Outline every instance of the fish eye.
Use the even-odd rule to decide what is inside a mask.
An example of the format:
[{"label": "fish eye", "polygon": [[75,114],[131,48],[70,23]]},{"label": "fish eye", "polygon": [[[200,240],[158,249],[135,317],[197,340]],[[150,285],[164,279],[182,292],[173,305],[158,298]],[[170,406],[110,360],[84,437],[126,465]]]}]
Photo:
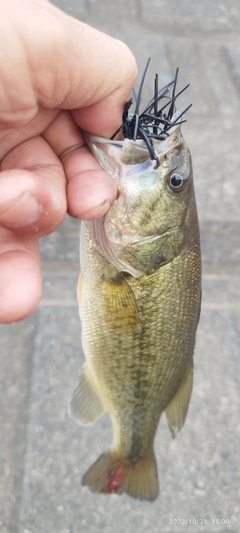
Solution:
[{"label": "fish eye", "polygon": [[173,171],[168,177],[168,187],[171,191],[176,192],[182,192],[186,185],[188,180],[187,181],[186,177],[175,171]]}]

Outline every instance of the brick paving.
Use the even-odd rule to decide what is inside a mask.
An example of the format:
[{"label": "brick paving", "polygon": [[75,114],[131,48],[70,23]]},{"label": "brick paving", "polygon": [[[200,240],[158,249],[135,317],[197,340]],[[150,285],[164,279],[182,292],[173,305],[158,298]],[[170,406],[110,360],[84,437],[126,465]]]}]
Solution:
[{"label": "brick paving", "polygon": [[[163,85],[172,78],[177,65],[180,69],[180,85],[190,82],[191,87],[182,97],[182,105],[193,103],[184,132],[193,156],[195,184],[201,229],[203,268],[203,303],[195,353],[195,372],[194,389],[186,424],[176,440],[172,441],[163,416],[156,440],[156,450],[161,491],[159,499],[153,503],[139,502],[126,497],[92,495],[80,482],[83,472],[111,442],[111,426],[107,414],[89,428],[79,427],[67,418],[66,406],[74,386],[77,371],[83,360],[80,344],[80,329],[76,299],[78,268],[79,223],[68,218],[59,230],[41,241],[44,282],[44,295],[38,310],[29,318],[18,324],[0,327],[0,356],[1,364],[0,387],[0,533],[128,533],[171,533],[176,531],[180,533],[238,533],[240,524],[239,419],[240,362],[240,217],[239,200],[240,52],[240,9],[239,0],[194,3],[189,0],[126,0],[116,3],[109,0],[56,0],[54,3],[71,14],[125,41],[135,53],[141,71],[149,55],[152,59],[145,91],[150,95],[153,72],[158,71]],[[189,522],[176,524],[177,519]]]}]

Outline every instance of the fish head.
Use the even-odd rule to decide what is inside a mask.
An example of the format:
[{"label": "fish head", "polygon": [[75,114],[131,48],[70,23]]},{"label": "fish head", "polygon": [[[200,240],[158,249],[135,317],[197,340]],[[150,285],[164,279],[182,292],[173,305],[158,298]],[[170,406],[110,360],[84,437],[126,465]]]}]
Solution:
[{"label": "fish head", "polygon": [[195,207],[191,155],[182,135],[180,125],[172,127],[170,135],[163,140],[157,140],[154,144],[154,148],[158,156],[159,165],[156,169],[156,162],[150,158],[149,152],[143,140],[108,141],[97,137],[89,136],[88,141],[93,152],[103,168],[113,176],[118,186],[118,197],[104,217],[92,223],[94,235],[101,253],[121,271],[125,271],[136,277],[144,274],[151,274],[162,265],[167,263],[178,255],[184,243],[189,226],[192,212]]}]

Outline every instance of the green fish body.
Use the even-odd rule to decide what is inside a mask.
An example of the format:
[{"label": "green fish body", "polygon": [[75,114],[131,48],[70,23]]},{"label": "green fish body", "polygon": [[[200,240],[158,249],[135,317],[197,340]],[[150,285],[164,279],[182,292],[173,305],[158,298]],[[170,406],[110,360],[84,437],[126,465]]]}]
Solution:
[{"label": "green fish body", "polygon": [[117,182],[119,193],[118,197],[106,215],[98,221],[82,223],[81,254],[81,270],[78,292],[82,330],[82,340],[86,361],[80,373],[79,383],[73,395],[70,406],[70,414],[82,423],[92,422],[105,411],[109,412],[112,420],[114,437],[110,451],[103,454],[90,468],[83,478],[83,483],[95,491],[120,494],[126,492],[136,498],[154,500],[158,494],[158,479],[153,444],[161,413],[165,412],[173,438],[184,423],[191,394],[193,377],[193,355],[196,330],[200,311],[201,275],[199,232],[194,190],[191,157],[182,135],[180,125],[173,127],[168,138],[154,144],[161,165],[156,169],[143,141],[110,141],[92,136],[88,136],[88,142],[95,156],[106,171],[110,172]]}]

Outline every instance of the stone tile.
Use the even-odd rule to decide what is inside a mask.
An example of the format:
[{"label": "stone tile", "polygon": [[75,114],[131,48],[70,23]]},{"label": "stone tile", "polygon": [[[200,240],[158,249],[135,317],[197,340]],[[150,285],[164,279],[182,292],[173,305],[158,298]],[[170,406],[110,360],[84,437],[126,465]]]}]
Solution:
[{"label": "stone tile", "polygon": [[191,102],[193,105],[192,114],[198,114],[202,116],[208,116],[217,113],[217,102],[214,94],[205,74],[205,69],[199,53],[199,48],[193,40],[183,38],[173,39],[166,39],[167,53],[171,66],[173,72],[177,66],[179,69],[179,85],[183,86],[188,83],[190,83],[190,88],[181,96],[177,102],[177,105],[179,109],[183,108]]},{"label": "stone tile", "polygon": [[209,0],[204,0],[198,4],[189,2],[189,0],[182,0],[181,3],[176,0],[172,0],[171,3],[166,0],[152,0],[148,2],[141,0],[141,20],[151,28],[158,29],[162,32],[170,32],[177,36],[182,33],[191,35],[202,34],[220,34],[228,35],[232,32],[237,32],[240,18],[239,9],[239,5],[237,0],[231,0],[228,6],[222,1],[209,3]]},{"label": "stone tile", "polygon": [[[133,0],[118,2],[112,2],[112,0],[102,0],[99,2],[96,0],[90,0],[88,3],[89,8],[88,13],[88,18],[89,24],[92,19],[100,26],[105,23],[106,19],[110,27],[114,27],[114,30],[118,30],[120,28],[124,28],[124,26],[128,25],[129,21],[135,20],[138,15],[139,8],[139,4],[138,0]],[[77,3],[77,0],[74,1]]]},{"label": "stone tile", "polygon": [[67,419],[66,410],[71,391],[75,385],[77,371],[81,361],[80,336],[80,326],[77,308],[66,307],[62,306],[56,307],[47,306],[39,309],[39,319],[32,364],[32,374],[29,403],[28,437],[25,461],[25,474],[22,487],[22,503],[19,521],[19,531],[27,530],[31,532],[38,531],[63,531],[61,505],[68,507],[68,488],[72,480],[78,478],[78,461],[72,461],[74,456],[71,442],[76,432],[76,427]]},{"label": "stone tile", "polygon": [[231,42],[232,43],[225,43],[224,50],[223,48],[226,63],[228,68],[228,72],[231,79],[237,91],[239,97],[240,91],[240,44],[239,42],[235,43]]},{"label": "stone tile", "polygon": [[202,258],[203,262],[207,262],[215,264],[215,269],[221,268],[221,264],[230,264],[232,263],[236,265],[239,261],[240,251],[240,241],[239,237],[240,233],[240,223],[236,222],[220,223],[222,222],[202,221],[200,220],[200,226],[202,250]]},{"label": "stone tile", "polygon": [[45,307],[51,305],[62,307],[68,307],[77,306],[77,285],[79,273],[80,272],[70,271],[70,269],[63,271],[62,269],[53,273],[45,272],[43,284],[43,296],[40,305],[41,307]]},{"label": "stone tile", "polygon": [[61,268],[61,263],[65,261],[70,264],[73,261],[79,261],[79,244],[80,226],[80,222],[68,216],[67,215],[62,225],[53,233],[47,236],[40,239],[40,248],[41,256],[42,260],[47,262],[52,261],[59,262],[59,268]]},{"label": "stone tile", "polygon": [[32,356],[34,349],[34,343],[37,327],[37,319],[38,313],[36,313],[22,323],[7,326],[0,325],[0,365],[1,369],[0,380],[0,432],[1,438],[0,449],[0,533],[18,533],[18,527],[19,509],[21,505],[22,487],[25,463],[25,454],[28,436],[26,429],[30,404],[29,391],[32,367]]},{"label": "stone tile", "polygon": [[51,2],[61,9],[66,12],[70,15],[74,17],[84,21],[86,20],[89,8],[89,1],[87,0],[72,0],[68,2],[64,0],[52,0]]},{"label": "stone tile", "polygon": [[235,222],[240,221],[240,214],[238,198],[238,183],[236,179],[239,164],[238,147],[238,137],[236,134],[238,127],[238,120],[227,119],[222,117],[205,119],[200,117],[189,118],[189,119],[183,130],[186,142],[187,142],[192,154],[196,194],[200,221],[212,221],[224,223]]},{"label": "stone tile", "polygon": [[[206,0],[196,5],[188,0],[168,2],[164,0],[132,0],[115,3],[109,0],[54,0],[55,4],[71,14],[125,41],[135,53],[141,73],[148,57],[152,57],[145,88],[145,100],[151,98],[153,74],[158,70],[163,85],[173,78],[176,66],[180,66],[179,85],[190,82],[191,86],[181,98],[180,106],[194,103],[183,131],[193,156],[195,184],[201,229],[203,260],[203,303],[195,353],[194,389],[185,426],[177,438],[172,441],[163,415],[156,439],[156,449],[162,496],[154,503],[140,502],[126,497],[94,495],[81,485],[81,477],[86,469],[111,442],[112,433],[110,419],[106,414],[90,427],[78,426],[66,416],[66,406],[75,384],[78,368],[83,362],[76,294],[76,287],[79,269],[79,222],[67,217],[64,223],[54,234],[40,240],[44,278],[44,293],[41,305],[34,315],[22,323],[0,327],[0,357],[1,367],[0,390],[0,424],[2,437],[0,447],[0,533],[78,533],[113,532],[166,533],[190,531],[196,533],[238,533],[240,520],[239,491],[239,384],[240,316],[239,302],[240,288],[240,221],[238,183],[239,165],[239,13],[238,0],[210,3]],[[207,523],[174,524],[169,521],[180,519],[202,519]],[[214,525],[213,519],[230,520],[230,525]]]},{"label": "stone tile", "polygon": [[[239,85],[239,89],[236,83],[237,69],[237,62],[230,61],[227,51],[229,46],[232,52],[233,45],[226,45],[225,42],[220,43],[205,41],[198,43],[198,51],[203,67],[205,76],[214,94],[217,105],[217,114],[227,116],[231,115],[235,118],[239,113],[240,109],[239,96],[240,83]],[[211,109],[209,113],[212,116],[214,109]]]},{"label": "stone tile", "polygon": [[240,311],[240,277],[235,278],[230,275],[224,276],[217,273],[203,276],[203,286],[202,303],[203,307],[215,309],[232,309]]}]

